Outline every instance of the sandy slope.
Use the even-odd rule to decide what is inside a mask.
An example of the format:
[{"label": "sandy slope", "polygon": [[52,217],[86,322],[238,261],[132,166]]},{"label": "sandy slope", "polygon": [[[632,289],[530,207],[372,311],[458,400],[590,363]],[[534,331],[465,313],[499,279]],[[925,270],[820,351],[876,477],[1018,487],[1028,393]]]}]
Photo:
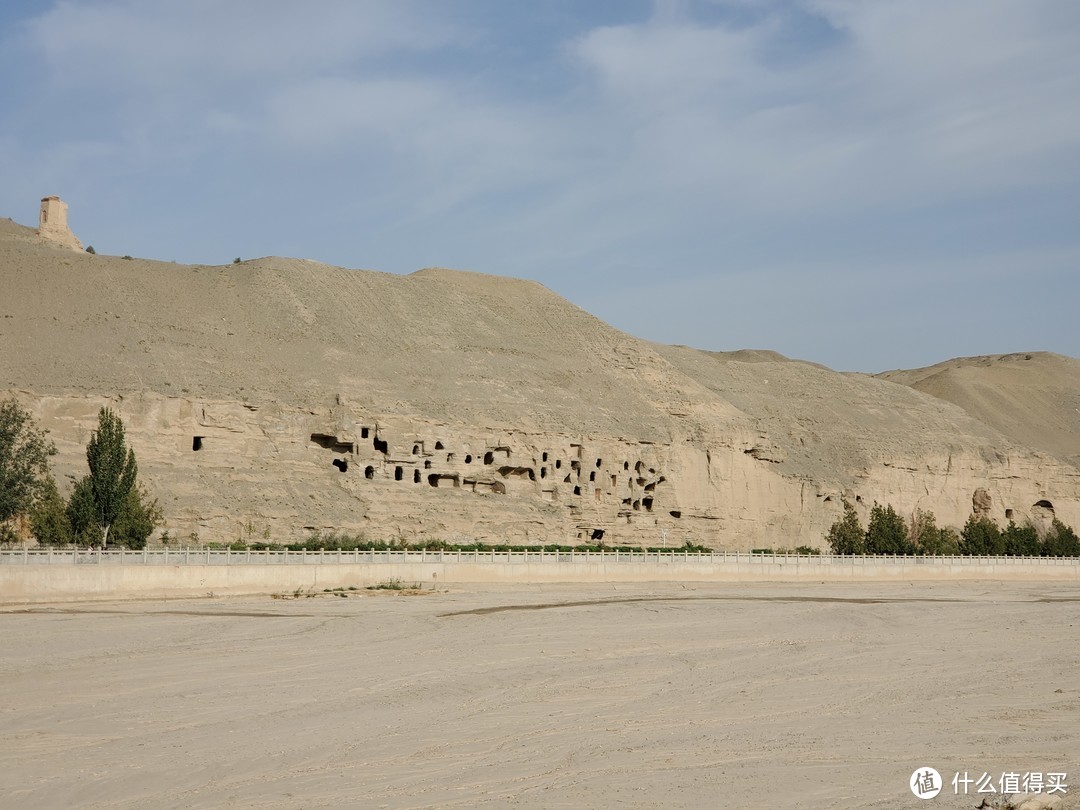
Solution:
[{"label": "sandy slope", "polygon": [[[1024,587],[977,583],[960,586],[742,586],[689,589],[669,588],[554,587],[443,593],[418,597],[364,594],[353,598],[112,604],[50,611],[0,613],[5,652],[0,662],[0,794],[11,807],[206,808],[433,807],[852,807],[925,807],[906,788],[912,770],[929,764],[951,778],[953,772],[1067,771],[1080,796],[1080,645],[1080,591],[1062,586]],[[951,786],[930,807],[974,807],[979,800],[951,797]]]},{"label": "sandy slope", "polygon": [[908,385],[915,389],[958,405],[974,417],[995,428],[1019,443],[1042,450],[1080,467],[1080,360],[1048,352],[1033,352],[953,359],[924,369],[886,372],[879,377]]}]

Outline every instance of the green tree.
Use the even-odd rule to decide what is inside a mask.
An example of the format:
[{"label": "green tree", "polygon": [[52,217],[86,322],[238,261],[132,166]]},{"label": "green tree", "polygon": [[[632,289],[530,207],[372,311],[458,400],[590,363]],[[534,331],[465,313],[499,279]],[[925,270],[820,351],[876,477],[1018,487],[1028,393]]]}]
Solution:
[{"label": "green tree", "polygon": [[13,398],[0,404],[0,542],[14,538],[8,523],[16,517],[27,513],[37,498],[43,493],[48,477],[48,457],[56,452],[55,446],[47,439],[46,432],[37,428],[31,415]]},{"label": "green tree", "polygon": [[909,539],[917,554],[932,555],[946,555],[958,553],[958,543],[959,537],[953,529],[946,527],[940,528],[936,526],[936,516],[931,512],[924,512],[918,509],[912,517]]},{"label": "green tree", "polygon": [[848,501],[843,500],[844,516],[833,524],[826,535],[826,539],[833,554],[851,555],[865,553],[865,533],[855,509]]},{"label": "green tree", "polygon": [[50,474],[46,480],[43,491],[30,511],[30,523],[31,529],[39,544],[49,546],[66,546],[73,542],[71,523],[67,513],[67,504],[60,495],[54,478]]},{"label": "green tree", "polygon": [[151,499],[148,492],[141,486],[136,486],[130,490],[123,506],[113,526],[110,538],[113,544],[133,549],[145,548],[147,541],[157,526],[163,524],[163,514],[156,499]]},{"label": "green tree", "polygon": [[958,555],[960,552],[960,535],[953,527],[942,527],[939,531],[938,550],[932,553],[947,555]]},{"label": "green tree", "polygon": [[897,555],[912,554],[915,550],[908,537],[908,529],[904,520],[891,505],[883,506],[876,503],[872,508],[866,534],[866,552],[873,554],[892,554]]},{"label": "green tree", "polygon": [[[130,490],[110,532],[110,544],[135,549],[143,549],[155,528],[164,522],[162,511],[156,499],[151,498],[145,488],[138,484]],[[98,514],[88,475],[77,482],[68,503],[67,512],[73,540],[77,545],[86,546],[100,545],[103,541],[103,532],[97,518]]]},{"label": "green tree", "polygon": [[100,545],[102,541],[102,532],[98,517],[99,513],[95,503],[91,482],[89,476],[85,476],[76,482],[67,506],[67,514],[71,528],[74,543],[81,546],[93,546]]},{"label": "green tree", "polygon": [[971,515],[961,532],[960,547],[960,553],[967,555],[1000,555],[1005,553],[1005,544],[1000,528],[988,517]]},{"label": "green tree", "polygon": [[1054,519],[1050,530],[1043,539],[1041,550],[1042,556],[1080,556],[1080,540],[1074,530],[1057,519]]},{"label": "green tree", "polygon": [[117,414],[104,407],[100,410],[98,428],[92,434],[86,450],[89,471],[90,488],[103,546],[107,546],[110,530],[120,514],[131,491],[136,486],[137,468],[134,452],[126,444],[123,423]]},{"label": "green tree", "polygon": [[1024,556],[1037,556],[1040,552],[1038,535],[1035,527],[1029,524],[1019,528],[1011,519],[1008,525],[1002,534],[1005,555]]}]

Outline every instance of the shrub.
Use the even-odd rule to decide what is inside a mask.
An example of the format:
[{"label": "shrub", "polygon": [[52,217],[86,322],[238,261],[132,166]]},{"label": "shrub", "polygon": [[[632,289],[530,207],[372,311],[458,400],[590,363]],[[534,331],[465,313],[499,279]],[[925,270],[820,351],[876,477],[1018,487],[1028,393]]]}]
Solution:
[{"label": "shrub", "polygon": [[1037,556],[1040,552],[1038,535],[1035,527],[1029,524],[1022,527],[1018,526],[1011,520],[1002,534],[1002,539],[1004,547],[1004,553],[1008,555],[1025,556]]},{"label": "shrub", "polygon": [[65,500],[60,495],[54,479],[51,475],[47,478],[43,492],[30,511],[30,523],[31,529],[39,544],[47,546],[67,546],[73,542],[73,534]]},{"label": "shrub", "polygon": [[961,554],[970,555],[999,555],[1005,553],[1005,543],[999,528],[991,519],[985,516],[978,517],[971,515],[961,532],[959,550]]},{"label": "shrub", "polygon": [[899,555],[912,554],[914,549],[908,538],[908,529],[903,518],[897,513],[891,505],[882,506],[876,503],[872,508],[866,534],[866,552],[872,554],[886,554]]},{"label": "shrub", "polygon": [[866,536],[857,513],[854,508],[848,501],[844,500],[843,505],[844,513],[843,517],[832,525],[827,533],[826,538],[832,553],[845,555],[862,554],[866,553]]},{"label": "shrub", "polygon": [[936,519],[933,513],[917,510],[912,518],[909,538],[915,554],[934,555],[953,555],[959,552],[959,536],[956,531],[948,527],[938,528],[936,524]]},{"label": "shrub", "polygon": [[1040,553],[1044,556],[1080,556],[1080,540],[1074,530],[1057,519],[1054,519],[1050,530],[1044,538]]}]

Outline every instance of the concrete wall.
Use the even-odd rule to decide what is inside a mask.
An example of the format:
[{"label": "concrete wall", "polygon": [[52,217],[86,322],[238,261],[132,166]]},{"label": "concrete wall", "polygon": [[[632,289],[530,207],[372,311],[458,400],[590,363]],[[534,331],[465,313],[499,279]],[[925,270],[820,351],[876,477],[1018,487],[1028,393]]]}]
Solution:
[{"label": "concrete wall", "polygon": [[0,564],[0,603],[5,604],[269,594],[352,586],[360,588],[394,579],[430,587],[476,583],[513,583],[790,582],[863,582],[992,580],[1016,582],[1066,581],[1080,583],[1080,560],[983,558],[860,558],[739,556],[713,560],[675,558],[660,560],[615,560],[609,557],[573,562],[501,559],[489,560],[282,564],[176,565],[144,564]]}]

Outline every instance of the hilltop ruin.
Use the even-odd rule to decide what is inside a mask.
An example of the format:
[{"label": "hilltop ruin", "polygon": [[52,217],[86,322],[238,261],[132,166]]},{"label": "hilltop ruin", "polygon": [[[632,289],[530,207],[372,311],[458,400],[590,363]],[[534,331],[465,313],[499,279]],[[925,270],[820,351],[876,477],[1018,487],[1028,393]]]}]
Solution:
[{"label": "hilltop ruin", "polygon": [[70,229],[68,224],[67,217],[68,206],[57,196],[42,197],[39,215],[38,235],[48,241],[78,251],[84,250],[82,244]]}]

